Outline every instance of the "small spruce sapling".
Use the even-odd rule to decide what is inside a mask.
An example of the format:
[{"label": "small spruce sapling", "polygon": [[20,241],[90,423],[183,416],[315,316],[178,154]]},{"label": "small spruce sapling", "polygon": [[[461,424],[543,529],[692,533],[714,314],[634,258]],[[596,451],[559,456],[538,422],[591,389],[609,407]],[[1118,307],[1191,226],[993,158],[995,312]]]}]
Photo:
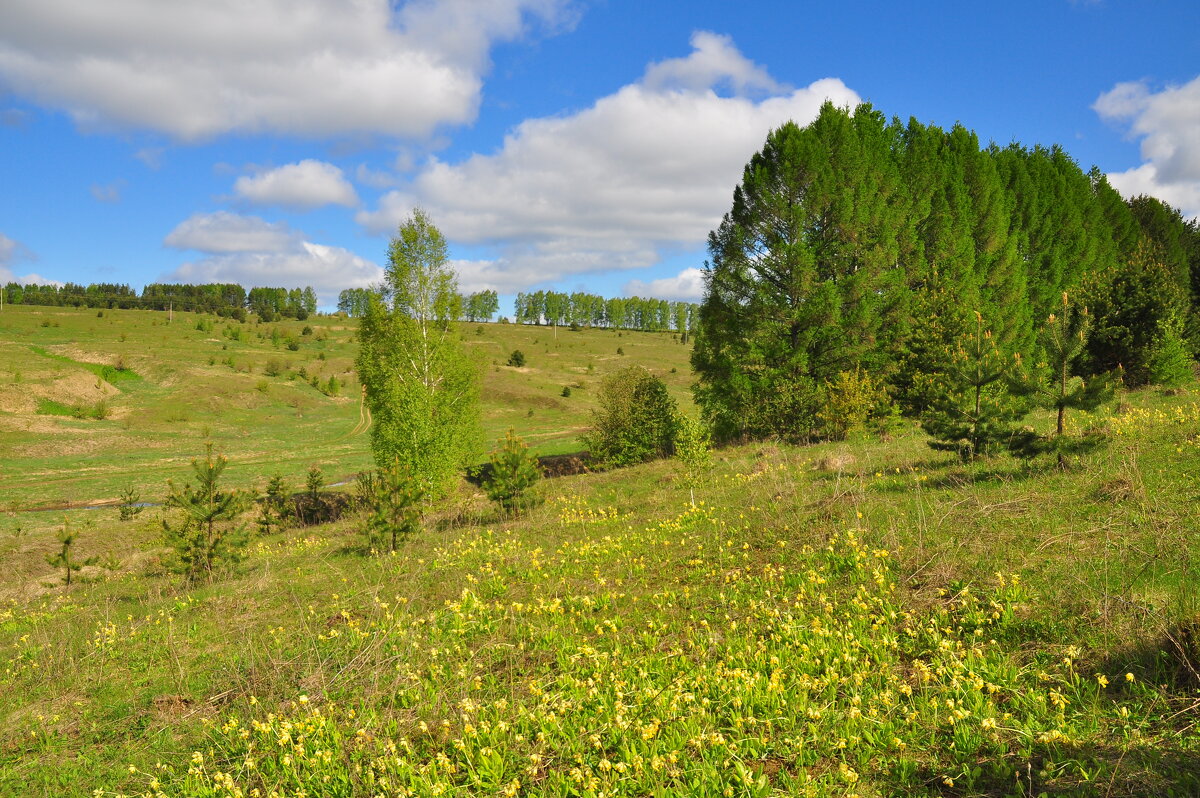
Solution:
[{"label": "small spruce sapling", "polygon": [[1001,354],[990,331],[984,329],[981,313],[976,312],[976,332],[968,337],[948,359],[939,392],[922,420],[922,426],[933,439],[929,445],[936,450],[956,452],[964,462],[969,462],[980,456],[988,454],[1009,441],[1013,433],[1012,424],[1023,415],[1021,407],[1005,389],[1005,378],[1009,376],[1014,362]]},{"label": "small spruce sapling", "polygon": [[131,484],[122,490],[120,497],[119,510],[119,519],[122,521],[131,521],[145,509],[144,505],[141,502],[141,494],[136,490],[135,485]]},{"label": "small spruce sapling", "polygon": [[513,367],[524,367],[526,360],[524,353],[520,350],[514,350],[510,355],[507,362],[507,365]]},{"label": "small spruce sapling", "polygon": [[1194,363],[1183,334],[1183,325],[1176,316],[1159,321],[1157,335],[1148,361],[1149,376],[1151,383],[1166,387],[1179,386],[1194,379]]},{"label": "small spruce sapling", "polygon": [[1029,458],[1043,454],[1056,454],[1059,469],[1066,469],[1068,455],[1086,453],[1105,441],[1095,434],[1079,437],[1066,435],[1066,410],[1092,411],[1112,398],[1121,378],[1119,370],[1085,380],[1072,374],[1073,363],[1085,353],[1091,319],[1086,308],[1077,308],[1071,305],[1067,294],[1063,292],[1061,313],[1049,316],[1040,336],[1040,341],[1046,354],[1046,362],[1030,369],[1017,357],[1015,370],[1010,379],[1010,388],[1015,395],[1031,398],[1036,405],[1056,411],[1056,429],[1051,435],[1039,435],[1029,427],[1014,434],[1009,443],[1009,449],[1018,457]]},{"label": "small spruce sapling", "polygon": [[86,566],[94,564],[98,558],[92,557],[82,561],[77,561],[74,557],[73,548],[78,536],[78,530],[72,529],[68,520],[64,516],[63,527],[58,534],[58,539],[61,545],[60,551],[52,555],[47,555],[47,562],[51,567],[63,569],[66,586],[70,586],[72,582],[72,574]]},{"label": "small spruce sapling", "polygon": [[198,482],[195,488],[186,482],[181,489],[169,481],[170,492],[166,505],[182,510],[184,514],[183,521],[174,525],[163,519],[165,541],[175,550],[174,569],[193,583],[202,578],[211,579],[220,566],[239,562],[248,539],[245,527],[234,523],[245,507],[246,497],[240,492],[220,490],[218,482],[229,461],[223,456],[212,457],[212,443],[208,443],[204,460],[194,459],[191,465]]},{"label": "small spruce sapling", "polygon": [[280,475],[274,475],[268,482],[266,493],[261,502],[258,524],[261,533],[265,535],[285,528],[287,520],[291,514],[288,499],[288,488]]},{"label": "small spruce sapling", "polygon": [[391,552],[396,552],[400,543],[420,530],[421,505],[426,493],[424,485],[409,466],[394,462],[388,466],[377,470],[373,479],[366,482],[359,480],[365,497],[372,505],[366,529],[369,545],[373,551],[380,551],[386,544]]},{"label": "small spruce sapling", "polygon": [[325,484],[325,480],[322,469],[317,464],[310,467],[306,480],[306,486],[309,497],[315,500]]},{"label": "small spruce sapling", "polygon": [[542,477],[541,469],[536,458],[529,453],[527,445],[510,428],[502,445],[490,457],[491,471],[483,486],[490,499],[498,504],[507,512],[514,514],[537,503],[537,499],[528,492]]}]

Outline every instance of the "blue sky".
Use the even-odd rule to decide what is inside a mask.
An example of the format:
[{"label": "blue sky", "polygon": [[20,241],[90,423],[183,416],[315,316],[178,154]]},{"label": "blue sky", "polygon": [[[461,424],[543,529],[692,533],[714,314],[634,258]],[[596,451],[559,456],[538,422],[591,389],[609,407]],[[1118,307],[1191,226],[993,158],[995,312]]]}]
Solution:
[{"label": "blue sky", "polygon": [[314,286],[327,308],[341,289],[377,281],[391,231],[419,203],[446,233],[464,290],[496,289],[503,295],[539,288],[698,299],[706,235],[727,209],[742,167],[773,127],[789,118],[807,123],[826,97],[841,105],[868,100],[884,113],[949,126],[960,120],[986,141],[1061,144],[1087,169],[1095,163],[1126,194],[1153,193],[1193,216],[1200,213],[1200,3],[1186,2],[835,3],[519,0],[395,2],[384,0],[212,0],[182,4],[145,0],[3,0],[0,20],[0,279],[128,283],[233,281],[248,285]]}]

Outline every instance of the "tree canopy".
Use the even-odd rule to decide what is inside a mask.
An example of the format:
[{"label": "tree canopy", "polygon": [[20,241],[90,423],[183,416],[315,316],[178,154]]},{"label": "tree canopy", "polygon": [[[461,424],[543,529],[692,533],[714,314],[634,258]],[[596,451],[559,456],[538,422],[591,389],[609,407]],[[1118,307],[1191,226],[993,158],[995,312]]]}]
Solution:
[{"label": "tree canopy", "polygon": [[692,362],[698,377],[695,396],[719,437],[775,435],[800,440],[814,436],[817,416],[839,374],[864,369],[882,381],[901,410],[914,415],[929,409],[953,352],[982,325],[1000,358],[1036,357],[1040,350],[1033,322],[1055,312],[1064,292],[1078,294],[1094,311],[1095,331],[1077,368],[1099,373],[1123,364],[1127,377],[1145,382],[1161,327],[1175,317],[1194,324],[1197,226],[1149,197],[1124,202],[1095,168],[1085,174],[1061,147],[981,146],[976,135],[959,124],[948,130],[915,121],[888,120],[867,103],[852,111],[827,103],[808,127],[788,122],[769,134],[762,150],[751,158],[734,193],[732,207],[709,237],[705,298],[700,307]]}]

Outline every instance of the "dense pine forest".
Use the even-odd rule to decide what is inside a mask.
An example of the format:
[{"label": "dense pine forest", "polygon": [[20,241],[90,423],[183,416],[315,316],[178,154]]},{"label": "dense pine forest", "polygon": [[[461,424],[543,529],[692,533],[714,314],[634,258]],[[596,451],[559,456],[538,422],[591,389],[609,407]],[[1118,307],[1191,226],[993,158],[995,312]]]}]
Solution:
[{"label": "dense pine forest", "polygon": [[[697,398],[723,437],[776,435],[808,440],[819,427],[820,410],[843,397],[831,385],[854,385],[889,397],[875,406],[918,415],[934,402],[938,382],[957,349],[976,332],[976,316],[1000,355],[1037,363],[1044,357],[1037,333],[1064,303],[1088,310],[1092,321],[1086,349],[1073,370],[1084,378],[1120,369],[1127,386],[1155,383],[1154,363],[1183,349],[1194,356],[1199,343],[1200,227],[1157,199],[1143,195],[1124,201],[1096,167],[1086,172],[1061,147],[981,146],[978,136],[959,124],[948,130],[911,120],[890,120],[867,104],[852,111],[827,104],[812,125],[787,124],[774,131],[746,167],[731,209],[709,239],[708,293],[702,306],[693,365],[701,382]],[[858,385],[850,377],[869,373],[871,385]]]}]

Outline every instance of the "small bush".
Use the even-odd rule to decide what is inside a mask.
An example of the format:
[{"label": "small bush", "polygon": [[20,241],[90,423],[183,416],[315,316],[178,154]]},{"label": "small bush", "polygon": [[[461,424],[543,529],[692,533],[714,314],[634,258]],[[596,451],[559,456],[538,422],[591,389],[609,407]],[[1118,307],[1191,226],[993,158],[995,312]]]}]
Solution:
[{"label": "small bush", "polygon": [[298,351],[300,348],[300,341],[293,337],[288,339],[286,346],[289,351]]},{"label": "small bush", "polygon": [[677,431],[677,407],[662,381],[640,366],[628,366],[608,376],[601,385],[599,396],[600,406],[594,412],[592,429],[583,439],[593,459],[605,465],[614,467],[630,465],[673,454]]},{"label": "small bush", "polygon": [[284,367],[280,361],[275,359],[269,359],[263,367],[263,374],[270,377],[276,377],[283,373]]},{"label": "small bush", "polygon": [[526,362],[526,358],[524,354],[521,350],[514,350],[510,355],[507,361],[507,366],[518,367],[523,367]]},{"label": "small bush", "polygon": [[570,386],[563,386],[562,390],[560,395],[565,398],[570,397],[571,395],[571,390]]},{"label": "small bush", "polygon": [[625,354],[623,350],[623,347],[618,347],[616,351],[617,356],[622,356]]},{"label": "small bush", "polygon": [[837,441],[845,440],[851,432],[865,428],[867,422],[881,410],[891,407],[886,391],[880,382],[865,371],[858,369],[852,372],[843,371],[832,381],[828,381],[823,385],[824,404],[817,412],[817,422],[820,435],[827,439]]},{"label": "small bush", "polygon": [[301,336],[309,336],[313,334],[313,328],[307,325],[302,329]]}]

